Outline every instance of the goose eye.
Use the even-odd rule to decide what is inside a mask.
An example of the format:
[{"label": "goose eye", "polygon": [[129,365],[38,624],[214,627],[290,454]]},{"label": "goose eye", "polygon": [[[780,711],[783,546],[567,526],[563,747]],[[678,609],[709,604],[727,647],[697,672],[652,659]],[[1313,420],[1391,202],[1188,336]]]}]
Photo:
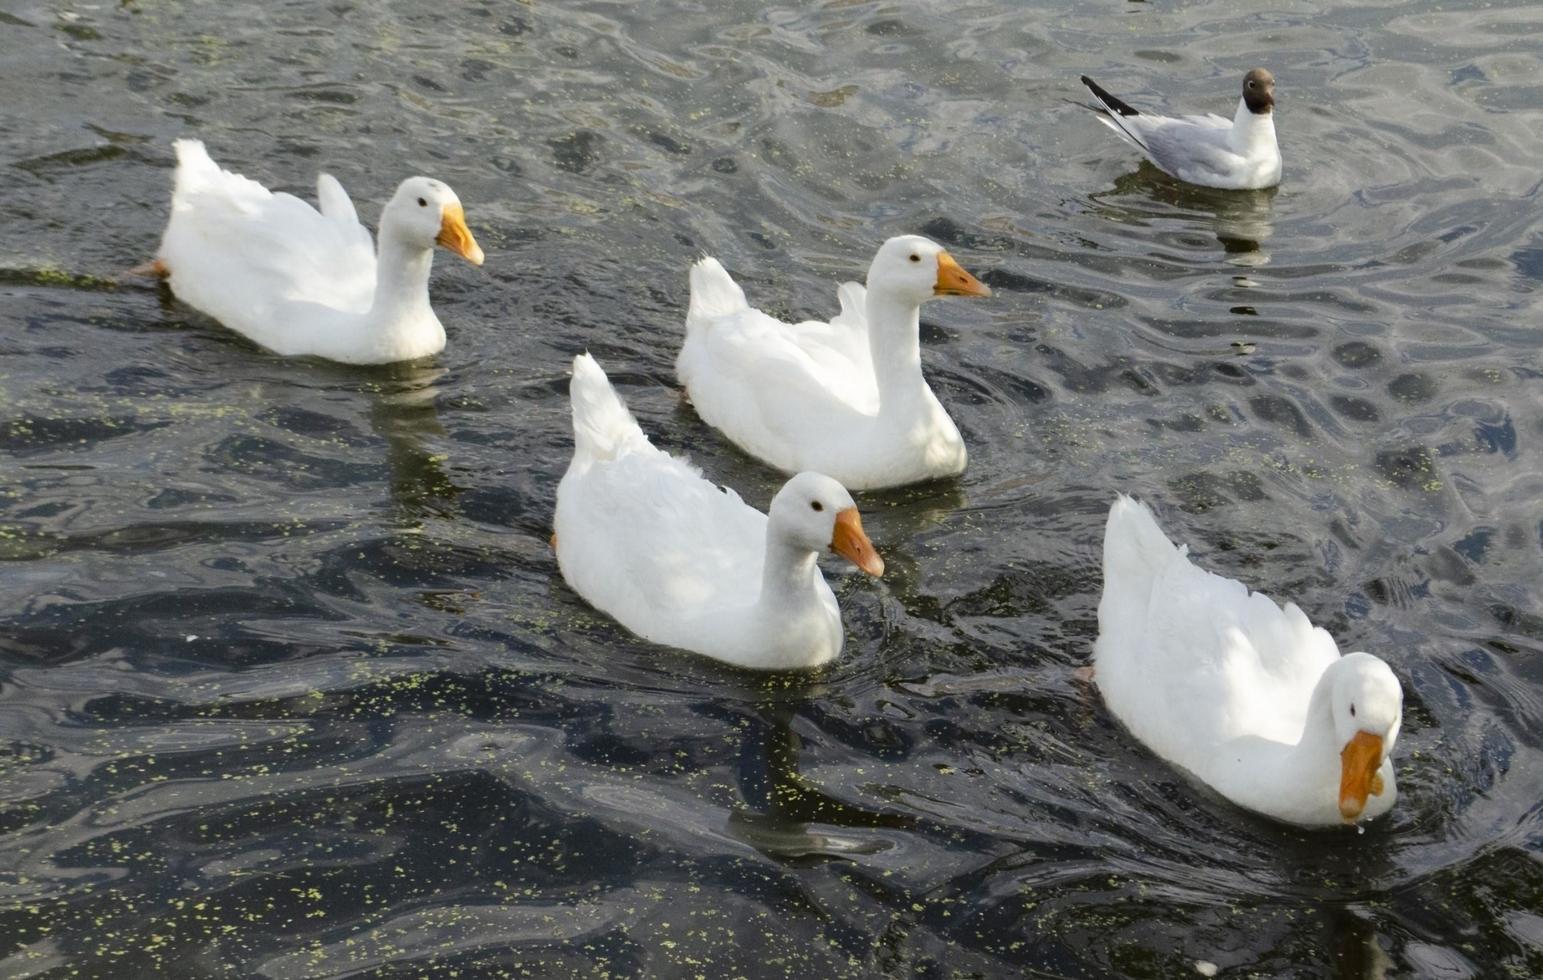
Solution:
[{"label": "goose eye", "polygon": [[417,199],[418,206],[422,207],[427,207],[427,200],[421,197]]},{"label": "goose eye", "polygon": [[909,256],[909,260],[912,262],[920,262],[920,256],[914,253]]},{"label": "goose eye", "polygon": [[1352,718],[1356,716],[1356,711],[1355,707],[1352,703],[1349,708],[1349,712]]},{"label": "goose eye", "polygon": [[822,503],[816,500],[810,502],[811,509],[817,512],[823,511],[824,508]]}]

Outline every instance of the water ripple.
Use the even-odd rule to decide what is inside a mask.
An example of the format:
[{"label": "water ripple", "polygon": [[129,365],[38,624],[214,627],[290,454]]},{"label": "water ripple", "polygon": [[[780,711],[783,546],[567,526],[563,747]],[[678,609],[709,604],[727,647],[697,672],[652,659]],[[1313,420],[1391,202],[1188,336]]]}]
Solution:
[{"label": "water ripple", "polygon": [[[1539,314],[1537,9],[1515,1],[1469,11],[1362,1],[1319,9],[1090,4],[1040,11],[997,3],[609,4],[321,7],[287,0],[262,6],[133,4],[0,13],[9,40],[0,178],[10,242],[0,272],[11,327],[0,340],[0,599],[0,974],[441,975],[1182,976],[1206,960],[1226,973],[1483,976],[1539,973],[1543,649]],[[787,316],[829,315],[838,282],[860,278],[878,240],[909,230],[934,236],[997,292],[992,301],[931,303],[923,316],[923,365],[972,446],[960,480],[864,496],[865,524],[890,566],[882,581],[828,567],[849,631],[844,658],[811,677],[745,675],[637,642],[562,586],[548,543],[553,493],[570,445],[564,371],[575,351],[594,351],[655,439],[763,506],[781,481],[707,429],[673,389],[688,264],[704,251],[724,260],[759,305]],[[1362,835],[1306,833],[1248,817],[1135,746],[1079,675],[1095,632],[1102,520],[1116,488],[1144,496],[1205,566],[1298,602],[1348,648],[1385,656],[1406,687],[1398,807]],[[483,269],[440,260],[432,289],[451,344],[432,364],[364,370],[272,358],[123,271],[151,255],[165,218],[173,139],[193,134],[232,168],[304,196],[323,167],[349,187],[368,223],[401,177],[427,171],[455,186],[490,260]],[[1144,107],[1228,111],[1238,72],[1264,52],[1279,78],[1287,182],[1277,191],[1235,195],[1185,187],[1143,164],[1074,105],[1087,72]]]}]

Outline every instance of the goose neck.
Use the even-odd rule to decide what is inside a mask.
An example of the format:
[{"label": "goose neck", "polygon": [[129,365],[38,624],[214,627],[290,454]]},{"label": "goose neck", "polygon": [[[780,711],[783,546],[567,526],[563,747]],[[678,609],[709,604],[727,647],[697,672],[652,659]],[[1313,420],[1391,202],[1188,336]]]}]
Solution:
[{"label": "goose neck", "polygon": [[433,316],[429,301],[428,283],[433,257],[432,250],[404,242],[383,228],[380,240],[377,263],[377,279],[371,313],[372,318],[388,326],[411,326]]},{"label": "goose neck", "polygon": [[815,599],[815,582],[817,575],[817,556],[815,552],[786,540],[769,520],[768,526],[760,603],[764,609],[787,613]]},{"label": "goose neck", "polygon": [[887,411],[913,404],[926,389],[921,363],[919,329],[920,306],[895,296],[880,288],[870,288],[866,297],[870,350],[881,407]]}]

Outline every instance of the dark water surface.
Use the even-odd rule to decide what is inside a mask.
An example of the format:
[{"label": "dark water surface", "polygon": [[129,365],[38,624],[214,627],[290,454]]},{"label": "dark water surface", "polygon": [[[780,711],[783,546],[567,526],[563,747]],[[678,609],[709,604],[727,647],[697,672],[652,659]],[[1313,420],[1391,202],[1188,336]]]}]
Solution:
[{"label": "dark water surface", "polygon": [[[1535,3],[1018,3],[172,2],[0,4],[0,976],[1191,977],[1202,960],[1229,976],[1492,978],[1543,973],[1543,229],[1543,8]],[[636,642],[565,589],[548,546],[554,490],[570,450],[565,371],[575,351],[594,351],[654,437],[763,507],[781,479],[734,451],[681,404],[672,380],[693,257],[717,254],[769,311],[824,316],[884,237],[912,230],[935,237],[997,291],[993,300],[931,303],[924,313],[924,364],[972,447],[960,481],[859,499],[890,572],[879,581],[830,566],[849,630],[844,658],[814,678],[749,676]],[[1347,648],[1384,656],[1406,686],[1397,808],[1364,832],[1307,833],[1253,819],[1186,781],[1129,740],[1078,678],[1095,632],[1102,520],[1116,488],[1142,495],[1206,566],[1297,602]],[[440,254],[432,290],[451,343],[432,363],[374,371],[276,359],[121,271],[152,255],[168,208],[172,139],[191,134],[228,167],[310,198],[318,168],[339,176],[370,225],[400,178],[426,172],[455,187],[489,259],[481,271]],[[1084,71],[1139,105],[1231,113],[1241,71],[1259,62],[1276,71],[1287,178],[1279,193],[1209,194],[1162,179],[1072,105]]]}]

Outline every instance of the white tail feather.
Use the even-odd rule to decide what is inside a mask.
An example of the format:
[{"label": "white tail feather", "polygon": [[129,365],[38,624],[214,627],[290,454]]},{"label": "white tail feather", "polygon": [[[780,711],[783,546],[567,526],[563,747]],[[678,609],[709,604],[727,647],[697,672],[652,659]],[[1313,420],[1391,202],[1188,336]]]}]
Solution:
[{"label": "white tail feather", "polygon": [[575,357],[570,390],[576,453],[599,459],[613,459],[625,451],[648,446],[648,440],[610,383],[608,378],[592,356],[586,353]]},{"label": "white tail feather", "polygon": [[227,206],[242,210],[247,210],[273,198],[273,193],[259,183],[224,169],[211,158],[204,144],[197,139],[178,139],[172,143],[178,160],[174,178],[173,205],[190,205],[193,198],[211,196]]},{"label": "white tail feather", "polygon": [[1148,595],[1156,577],[1180,552],[1165,535],[1147,505],[1120,493],[1110,511],[1106,526],[1103,554],[1104,589],[1107,596],[1111,589],[1127,593],[1132,590],[1143,596]]},{"label": "white tail feather", "polygon": [[206,183],[212,178],[218,178],[220,169],[210,156],[204,144],[197,139],[179,139],[172,142],[177,160],[177,166],[174,178],[177,192],[186,192]]},{"label": "white tail feather", "polygon": [[688,330],[705,324],[706,319],[748,309],[748,303],[742,290],[717,260],[710,257],[704,257],[692,266],[689,276],[690,282],[690,298],[687,319]]}]

